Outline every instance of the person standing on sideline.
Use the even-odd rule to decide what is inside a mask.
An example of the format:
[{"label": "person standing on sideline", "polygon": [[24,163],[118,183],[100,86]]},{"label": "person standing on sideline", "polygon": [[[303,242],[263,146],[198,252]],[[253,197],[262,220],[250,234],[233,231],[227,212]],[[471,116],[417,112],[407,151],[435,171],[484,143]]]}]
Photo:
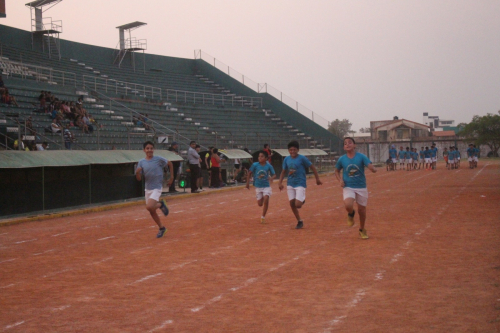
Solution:
[{"label": "person standing on sideline", "polygon": [[67,150],[71,150],[72,142],[74,141],[74,137],[69,128],[70,128],[70,126],[68,123],[65,128],[63,133],[64,139],[65,147]]},{"label": "person standing on sideline", "polygon": [[[174,180],[170,186],[169,189],[169,193],[173,193],[178,192],[175,188],[175,181],[177,178],[178,173],[180,165],[180,161],[174,161],[173,163],[172,161],[173,169],[173,176]],[[172,152],[173,152],[178,155],[179,155],[178,148],[178,143],[176,142],[172,142],[171,146],[167,149]]]},{"label": "person standing on sideline", "polygon": [[389,159],[391,160],[390,169],[391,170],[395,171],[397,168],[397,159],[398,153],[396,149],[394,144],[390,146],[389,153]]},{"label": "person standing on sideline", "polygon": [[197,186],[200,170],[199,164],[201,160],[201,159],[198,153],[195,148],[196,148],[196,144],[195,140],[190,142],[190,147],[188,150],[188,154],[187,154],[189,166],[191,177],[190,176],[191,188],[191,193],[200,193]]},{"label": "person standing on sideline", "polygon": [[159,230],[156,238],[162,238],[166,230],[156,211],[159,207],[166,217],[169,213],[165,200],[160,200],[162,190],[164,170],[165,166],[168,166],[170,173],[169,185],[174,181],[173,174],[173,166],[171,162],[162,157],[154,156],[154,144],[150,141],[146,141],[143,145],[143,149],[146,155],[146,158],[140,160],[135,173],[137,181],[145,180],[145,190],[146,208],[149,212],[151,216],[158,226]]},{"label": "person standing on sideline", "polygon": [[[197,183],[198,191],[202,192],[203,191],[203,178],[201,166],[201,162],[198,162],[199,169],[199,173]],[[201,147],[198,143],[195,147],[196,152],[199,154],[201,150]]]},{"label": "person standing on sideline", "polygon": [[[347,153],[340,157],[335,166],[335,175],[343,189],[343,197],[346,211],[348,212],[347,223],[351,228],[354,224],[354,215],[355,217],[354,203],[356,200],[360,219],[360,223],[359,234],[362,239],[369,239],[365,228],[366,216],[366,208],[368,200],[368,193],[364,171],[365,167],[374,173],[377,171],[368,157],[355,151],[356,146],[354,138],[346,137],[344,140],[344,149]],[[343,173],[341,178],[340,174],[341,169]]]},{"label": "person standing on sideline", "polygon": [[210,159],[211,165],[211,182],[210,187],[213,188],[219,188],[221,183],[220,178],[220,165],[221,159],[219,155],[218,154],[218,149],[213,147],[212,152]]},{"label": "person standing on sideline", "polygon": [[270,144],[264,144],[264,148],[263,151],[265,151],[268,155],[268,161],[271,165],[272,160],[271,155],[272,157],[272,151],[269,145]]},{"label": "person standing on sideline", "polygon": [[250,189],[249,188],[250,173],[254,175],[254,186],[256,191],[256,195],[257,201],[258,206],[263,207],[261,219],[261,223],[265,223],[265,218],[268,208],[270,196],[272,195],[272,188],[270,187],[270,183],[276,176],[274,169],[271,164],[267,162],[268,156],[266,151],[260,151],[258,159],[260,161],[253,163],[249,170],[249,173],[246,180],[246,189]]},{"label": "person standing on sideline", "polygon": [[282,184],[285,174],[288,173],[287,186],[287,192],[291,209],[297,220],[297,224],[296,229],[303,229],[303,221],[300,216],[298,209],[300,209],[305,202],[307,185],[306,180],[306,170],[309,166],[315,175],[317,185],[322,185],[322,183],[315,167],[305,156],[299,154],[299,143],[296,141],[292,141],[288,143],[288,150],[290,155],[285,158],[283,162],[282,170],[278,185],[281,192],[284,187]]}]

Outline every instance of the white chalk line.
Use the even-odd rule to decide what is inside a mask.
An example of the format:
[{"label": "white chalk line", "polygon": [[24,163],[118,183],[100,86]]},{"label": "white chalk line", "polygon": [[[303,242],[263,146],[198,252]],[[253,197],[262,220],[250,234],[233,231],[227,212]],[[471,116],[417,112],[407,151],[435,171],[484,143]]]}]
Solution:
[{"label": "white chalk line", "polygon": [[34,239],[27,240],[15,242],[15,244],[20,244],[28,242],[36,241],[37,240],[36,238]]},{"label": "white chalk line", "polygon": [[8,325],[3,329],[7,330],[23,324],[27,321],[21,321],[10,325]]},{"label": "white chalk line", "polygon": [[160,325],[154,328],[149,331],[150,333],[160,330],[173,323],[173,320],[168,320],[164,322]]},{"label": "white chalk line", "polygon": [[[415,236],[418,237],[422,234],[433,225],[431,222],[435,220],[439,215],[443,214],[446,210],[451,204],[468,186],[482,171],[488,164],[486,164],[483,168],[476,173],[457,193],[457,195],[450,199],[437,214],[432,217],[431,221],[426,224],[426,226],[415,233]],[[346,306],[347,309],[353,308],[363,299],[366,294],[366,290],[361,288],[356,294],[352,300]],[[330,332],[347,317],[347,313],[346,315],[338,316],[329,322],[329,326],[322,332]],[[393,256],[389,262],[389,264],[394,264],[404,255],[404,251],[401,251]],[[375,275],[374,280],[379,281],[383,280],[386,270],[380,269]],[[409,240],[401,247],[405,250],[409,249],[413,241]]]},{"label": "white chalk line", "polygon": [[9,259],[1,261],[0,260],[0,264],[3,263],[7,262],[11,262],[16,260],[19,258],[11,258],[13,259]]},{"label": "white chalk line", "polygon": [[68,234],[69,232],[70,231],[66,232],[65,232],[57,234],[52,235],[52,237],[57,237],[61,235]]},{"label": "white chalk line", "polygon": [[110,237],[106,237],[98,239],[97,240],[97,241],[101,241],[109,239],[116,238],[116,236],[108,236]]},{"label": "white chalk line", "polygon": [[196,313],[202,310],[208,306],[212,304],[221,300],[225,296],[242,289],[247,287],[256,282],[260,279],[269,274],[300,259],[302,257],[306,255],[311,253],[311,251],[307,250],[301,254],[268,270],[261,274],[257,277],[246,279],[241,285],[234,287],[230,288],[225,292],[215,297],[196,307],[190,308],[191,312]]},{"label": "white chalk line", "polygon": [[149,275],[145,277],[128,284],[128,285],[132,285],[143,282],[156,277],[163,275],[163,273],[156,273],[158,274]]}]

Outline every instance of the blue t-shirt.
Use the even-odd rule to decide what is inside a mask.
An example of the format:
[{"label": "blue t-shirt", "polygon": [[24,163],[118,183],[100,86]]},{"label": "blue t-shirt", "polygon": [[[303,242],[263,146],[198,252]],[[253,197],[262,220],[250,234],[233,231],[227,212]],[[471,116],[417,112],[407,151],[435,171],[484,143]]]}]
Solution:
[{"label": "blue t-shirt", "polygon": [[406,151],[406,159],[408,159],[412,158],[412,152],[408,151]]},{"label": "blue t-shirt", "polygon": [[397,150],[393,148],[389,149],[389,157],[392,158],[396,158],[397,156]]},{"label": "blue t-shirt", "polygon": [[404,150],[400,150],[399,153],[399,159],[405,159],[406,155],[406,152]]},{"label": "blue t-shirt", "polygon": [[298,187],[302,187],[307,188],[306,181],[306,168],[310,167],[312,164],[307,158],[300,154],[295,158],[290,157],[292,156],[288,156],[284,159],[282,169],[284,170],[288,170],[288,174],[287,185],[295,188]]},{"label": "blue t-shirt", "polygon": [[474,156],[476,157],[480,156],[479,155],[480,150],[478,148],[474,148]]},{"label": "blue t-shirt", "polygon": [[429,155],[433,158],[437,156],[437,153],[438,149],[436,148],[432,148],[434,149],[430,149],[431,155]]},{"label": "blue t-shirt", "polygon": [[468,148],[467,151],[467,156],[469,157],[473,157],[474,155],[474,148]]},{"label": "blue t-shirt", "polygon": [[424,151],[424,158],[430,158],[431,156],[431,151],[427,149]]},{"label": "blue t-shirt", "polygon": [[454,159],[455,157],[455,151],[449,151],[448,155],[448,159],[449,161]]},{"label": "blue t-shirt", "polygon": [[422,150],[420,152],[420,158],[424,158],[424,152],[426,151]]},{"label": "blue t-shirt", "polygon": [[254,162],[256,163],[253,163],[249,170],[249,171],[253,173],[254,177],[254,186],[258,188],[265,188],[270,186],[268,178],[268,174],[275,175],[275,171],[271,164],[270,165],[267,161],[265,165],[262,165],[258,162]]},{"label": "blue t-shirt", "polygon": [[168,164],[168,160],[162,157],[158,156],[153,156],[152,160],[141,159],[137,166],[142,168],[142,174],[145,180],[145,189],[147,190],[162,189],[163,181],[163,171],[164,167]]},{"label": "blue t-shirt", "polygon": [[411,153],[413,154],[413,158],[414,160],[418,160],[419,156],[420,155],[416,152]]},{"label": "blue t-shirt", "polygon": [[365,155],[360,153],[356,153],[352,159],[345,155],[341,156],[337,162],[335,167],[338,171],[343,170],[343,180],[345,184],[345,187],[356,188],[366,188],[366,179],[364,171],[365,167],[372,163]]}]

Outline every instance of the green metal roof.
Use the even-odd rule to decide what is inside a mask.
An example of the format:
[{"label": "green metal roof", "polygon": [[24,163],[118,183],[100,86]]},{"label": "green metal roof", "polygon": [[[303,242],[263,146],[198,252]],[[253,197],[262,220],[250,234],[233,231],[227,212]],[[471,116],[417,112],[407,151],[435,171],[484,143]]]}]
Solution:
[{"label": "green metal roof", "polygon": [[220,153],[225,155],[228,159],[237,159],[248,158],[252,158],[252,155],[248,154],[246,151],[237,149],[228,149],[224,150],[220,149],[219,151]]},{"label": "green metal roof", "polygon": [[[298,153],[304,156],[312,156],[327,155],[329,154],[324,151],[319,149],[300,149]],[[273,153],[276,153],[284,157],[289,156],[289,154],[288,149],[272,149]]]},{"label": "green metal roof", "polygon": [[[145,157],[145,153],[140,150],[118,150],[96,151],[78,151],[58,150],[56,151],[34,151],[30,152],[22,151],[0,151],[0,168],[21,168],[44,167],[51,167],[74,166],[94,164],[119,164],[134,163]],[[181,157],[172,152],[164,150],[155,150],[154,154],[165,158],[170,161],[183,161]]]}]

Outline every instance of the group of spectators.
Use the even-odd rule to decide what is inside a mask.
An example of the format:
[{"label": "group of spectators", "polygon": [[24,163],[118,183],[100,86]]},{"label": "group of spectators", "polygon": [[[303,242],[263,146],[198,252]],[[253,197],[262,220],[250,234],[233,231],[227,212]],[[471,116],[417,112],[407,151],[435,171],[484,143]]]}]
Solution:
[{"label": "group of spectators", "polygon": [[52,121],[50,132],[55,133],[60,133],[66,127],[64,123],[66,122],[69,127],[77,127],[82,130],[82,133],[91,134],[98,125],[96,120],[93,117],[83,106],[83,99],[80,97],[77,102],[60,100],[48,91],[41,91],[39,98],[39,108],[36,112],[48,113]]},{"label": "group of spectators", "polygon": [[10,95],[9,92],[8,88],[6,87],[4,83],[1,74],[0,76],[0,99],[1,103],[9,105],[13,105],[17,107],[19,106],[14,96]]},{"label": "group of spectators", "polygon": [[139,113],[137,116],[133,116],[132,118],[134,125],[138,126],[143,127],[147,130],[154,129],[149,123],[149,115],[147,114],[143,114]]}]

